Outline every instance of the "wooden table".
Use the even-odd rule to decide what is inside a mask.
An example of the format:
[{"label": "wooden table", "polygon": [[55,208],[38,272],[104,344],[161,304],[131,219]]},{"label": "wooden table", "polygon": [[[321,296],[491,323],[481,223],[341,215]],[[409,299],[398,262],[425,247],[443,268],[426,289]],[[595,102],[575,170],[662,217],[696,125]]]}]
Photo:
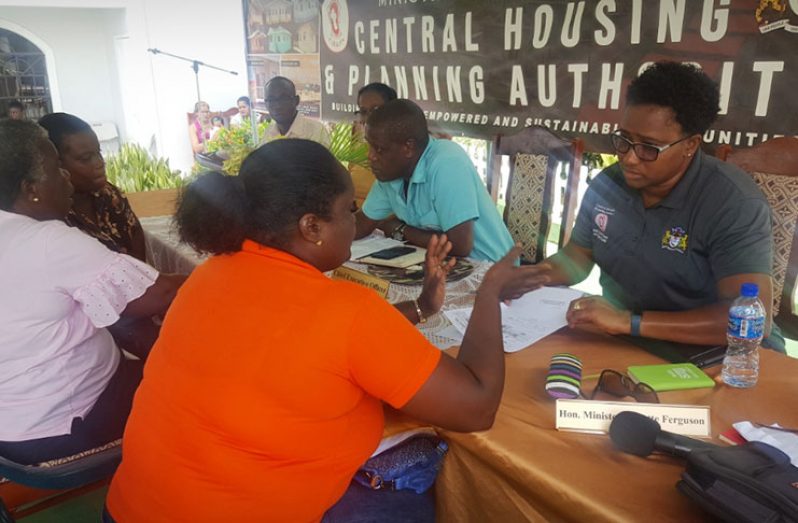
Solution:
[{"label": "wooden table", "polygon": [[[506,355],[506,381],[504,394],[493,428],[485,432],[466,434],[441,431],[451,447],[436,485],[439,522],[588,521],[592,522],[647,521],[706,521],[706,515],[676,490],[675,485],[685,467],[683,461],[665,456],[654,455],[644,459],[615,450],[607,436],[556,431],[555,426],[555,401],[545,394],[544,385],[551,354],[567,351],[582,358],[585,376],[607,368],[624,371],[629,365],[663,363],[660,359],[611,336],[569,330],[565,328],[522,351]],[[718,376],[720,366],[707,370],[717,381],[715,388],[660,393],[660,402],[710,405],[713,443],[721,444],[716,436],[737,421],[776,422],[789,427],[798,427],[798,361],[768,350],[761,350],[760,384],[750,390],[735,389],[722,384]],[[583,383],[583,391],[590,393],[596,379]]]}]

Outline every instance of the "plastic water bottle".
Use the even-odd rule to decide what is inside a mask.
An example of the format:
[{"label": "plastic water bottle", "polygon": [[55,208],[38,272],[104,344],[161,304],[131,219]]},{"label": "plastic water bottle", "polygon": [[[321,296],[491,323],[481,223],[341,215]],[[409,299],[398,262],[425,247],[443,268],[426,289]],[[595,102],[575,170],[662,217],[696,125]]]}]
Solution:
[{"label": "plastic water bottle", "polygon": [[765,307],[758,297],[759,288],[755,283],[744,283],[741,287],[741,295],[734,300],[729,311],[727,334],[728,347],[723,363],[722,378],[725,383],[734,387],[745,388],[754,386],[757,382],[759,370],[759,347],[763,338],[766,315]]}]

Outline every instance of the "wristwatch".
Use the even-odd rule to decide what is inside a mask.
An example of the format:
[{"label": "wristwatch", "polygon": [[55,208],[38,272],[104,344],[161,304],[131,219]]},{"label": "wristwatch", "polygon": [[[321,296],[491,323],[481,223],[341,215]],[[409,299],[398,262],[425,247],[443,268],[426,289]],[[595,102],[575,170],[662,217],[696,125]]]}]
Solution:
[{"label": "wristwatch", "polygon": [[642,311],[633,311],[631,315],[630,322],[630,335],[633,337],[640,337],[641,333],[640,333],[642,317]]},{"label": "wristwatch", "polygon": [[391,234],[391,238],[395,240],[401,241],[405,241],[404,232],[407,224],[403,222],[398,225],[398,226],[394,228]]}]

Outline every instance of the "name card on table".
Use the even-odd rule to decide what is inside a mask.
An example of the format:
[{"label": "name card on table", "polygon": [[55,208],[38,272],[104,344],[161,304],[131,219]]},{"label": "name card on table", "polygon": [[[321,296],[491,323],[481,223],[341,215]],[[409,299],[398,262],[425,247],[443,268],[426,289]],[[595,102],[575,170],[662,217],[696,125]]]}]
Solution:
[{"label": "name card on table", "polygon": [[374,290],[383,298],[387,298],[390,282],[363,272],[342,266],[334,270],[332,274],[332,279],[344,280],[359,284]]},{"label": "name card on table", "polygon": [[595,401],[564,399],[557,399],[556,404],[556,429],[592,433],[604,433],[608,432],[610,424],[615,415],[623,411],[633,411],[651,418],[660,424],[662,430],[686,436],[701,437],[711,437],[710,416],[710,406],[705,406],[627,402]]}]

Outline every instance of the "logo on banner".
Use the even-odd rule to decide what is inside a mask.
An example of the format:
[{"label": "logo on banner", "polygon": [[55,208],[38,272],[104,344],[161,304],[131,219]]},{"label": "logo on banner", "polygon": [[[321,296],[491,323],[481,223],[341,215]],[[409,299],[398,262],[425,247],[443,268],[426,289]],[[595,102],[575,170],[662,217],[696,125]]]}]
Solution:
[{"label": "logo on banner", "polygon": [[333,52],[338,53],[346,49],[348,41],[349,20],[347,0],[325,0],[322,6],[322,29],[324,41],[329,49]]},{"label": "logo on banner", "polygon": [[661,241],[661,247],[668,250],[681,253],[683,254],[687,249],[688,235],[684,229],[680,227],[674,227],[665,232]]},{"label": "logo on banner", "polygon": [[[789,32],[798,33],[798,25],[791,24],[789,18],[790,11],[798,15],[798,0],[760,0],[757,8],[755,12],[755,17],[761,33],[766,33],[780,29],[783,29]],[[788,11],[788,1],[790,9]]]}]

